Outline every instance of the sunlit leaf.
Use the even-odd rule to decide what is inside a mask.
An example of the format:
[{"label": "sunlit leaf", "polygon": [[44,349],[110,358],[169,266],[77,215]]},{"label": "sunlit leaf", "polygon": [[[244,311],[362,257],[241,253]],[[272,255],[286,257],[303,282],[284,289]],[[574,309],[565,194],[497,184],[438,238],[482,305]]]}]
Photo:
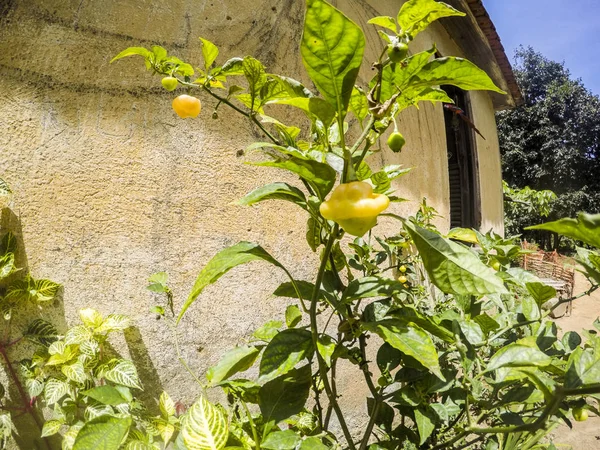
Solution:
[{"label": "sunlit leaf", "polygon": [[355,82],[362,62],[365,45],[365,39],[361,28],[354,23],[338,10],[322,0],[307,0],[307,8],[301,45],[301,54],[306,69],[310,77],[324,97],[341,116],[345,115]]},{"label": "sunlit leaf", "polygon": [[505,92],[498,88],[487,74],[481,69],[466,59],[455,57],[445,57],[436,59],[428,63],[409,80],[408,86],[413,89],[417,87],[428,87],[444,85],[452,85],[460,88],[464,90],[487,90],[505,94]]},{"label": "sunlit leaf", "polygon": [[191,450],[219,450],[225,447],[228,435],[228,424],[227,419],[221,410],[212,404],[202,395],[190,408],[182,419],[181,426],[181,434],[186,449]]},{"label": "sunlit leaf", "polygon": [[477,255],[461,245],[445,238],[436,233],[405,221],[405,227],[409,232],[423,260],[424,265],[433,283],[443,292],[461,295],[481,295],[495,293],[506,293],[507,291],[501,279],[495,275],[494,270],[482,263]]},{"label": "sunlit leaf", "polygon": [[445,3],[434,0],[409,0],[403,4],[397,16],[397,20],[402,32],[408,33],[412,38],[428,27],[433,22],[443,17],[458,16],[465,16],[465,13],[459,11]]},{"label": "sunlit leaf", "polygon": [[209,368],[206,374],[207,380],[213,385],[229,378],[235,374],[249,369],[254,363],[260,352],[260,348],[253,346],[241,346],[228,351],[221,358],[217,365]]},{"label": "sunlit leaf", "polygon": [[266,381],[287,373],[295,367],[302,359],[311,357],[314,351],[311,334],[308,330],[291,328],[281,331],[274,336],[266,347],[260,362],[260,376],[259,381]]},{"label": "sunlit leaf", "polygon": [[208,71],[210,67],[216,59],[219,53],[219,51],[216,45],[210,41],[202,38],[199,38],[202,44],[202,52],[204,60],[204,65],[206,70]]},{"label": "sunlit leaf", "polygon": [[592,215],[584,213],[580,213],[576,219],[566,218],[556,221],[525,228],[527,230],[531,230],[535,229],[551,231],[571,238],[575,240],[580,241],[597,248],[600,248],[600,214]]},{"label": "sunlit leaf", "polygon": [[205,287],[215,282],[232,268],[252,261],[263,260],[283,269],[283,266],[260,246],[256,244],[248,242],[242,242],[221,251],[211,259],[199,274],[193,287],[177,318],[178,323],[185,312],[203,291]]},{"label": "sunlit leaf", "polygon": [[238,201],[238,205],[252,205],[265,200],[284,200],[289,201],[298,205],[304,209],[306,209],[306,198],[303,192],[299,189],[286,183],[280,182],[276,182],[257,188],[246,195]]},{"label": "sunlit leaf", "polygon": [[88,450],[92,449],[99,450],[118,450],[126,437],[132,424],[132,417],[118,417],[107,415],[103,415],[84,424],[78,433],[72,450]]}]

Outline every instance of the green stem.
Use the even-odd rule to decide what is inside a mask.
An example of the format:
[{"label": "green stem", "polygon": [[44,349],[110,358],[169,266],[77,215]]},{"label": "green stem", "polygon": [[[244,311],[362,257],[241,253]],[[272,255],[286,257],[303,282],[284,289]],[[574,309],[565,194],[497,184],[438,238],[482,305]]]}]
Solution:
[{"label": "green stem", "polygon": [[359,450],[364,450],[366,449],[380,408],[382,403],[382,397],[380,393],[373,383],[369,369],[366,352],[366,337],[363,332],[359,337],[359,342],[361,353],[362,362],[361,363],[361,368],[367,385],[374,399],[375,403],[371,415],[361,442]]},{"label": "green stem", "polygon": [[281,143],[257,120],[255,114],[246,112],[239,108],[227,99],[218,95],[211,91],[207,86],[201,85],[202,89],[214,98],[227,105],[239,113],[245,116],[258,126],[265,135],[275,144],[280,145]]},{"label": "green stem", "polygon": [[240,399],[240,401],[245,411],[248,418],[249,424],[250,425],[254,441],[255,441],[255,446],[256,450],[260,450],[260,441],[259,441],[257,432],[251,413],[247,405],[244,401]]},{"label": "green stem", "polygon": [[204,385],[198,378],[187,364],[185,360],[181,354],[178,339],[177,328],[172,326],[166,321],[167,324],[171,329],[173,333],[175,344],[176,353],[179,361],[186,370],[192,377],[197,383],[200,386],[204,389],[205,387]]},{"label": "green stem", "polygon": [[335,412],[349,447],[352,450],[356,449],[344,417],[336,397],[333,393],[327,375],[327,367],[322,357],[318,351],[318,340],[319,334],[317,320],[317,305],[321,286],[330,254],[337,237],[339,227],[336,223],[334,227],[325,247],[311,299],[310,310],[310,318],[311,336],[317,359],[320,377],[329,400],[330,404]]}]

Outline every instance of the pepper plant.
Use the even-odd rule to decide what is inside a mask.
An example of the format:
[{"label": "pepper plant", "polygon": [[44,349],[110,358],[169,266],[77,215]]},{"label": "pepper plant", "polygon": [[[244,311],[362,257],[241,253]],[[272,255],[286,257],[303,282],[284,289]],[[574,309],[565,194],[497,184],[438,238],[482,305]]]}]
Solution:
[{"label": "pepper plant", "polygon": [[[207,371],[202,394],[182,416],[166,393],[160,396],[160,416],[147,413],[133,394],[141,387],[133,364],[110,353],[107,336],[129,325],[125,317],[82,310],[80,324],[61,335],[47,322],[39,322],[22,336],[37,339],[40,349],[20,364],[24,376],[18,376],[4,350],[14,341],[4,340],[0,352],[30,414],[38,395],[53,410],[41,428],[46,437],[62,430],[61,448],[128,450],[166,448],[199,450],[242,449],[431,449],[454,448],[515,449],[552,448],[541,440],[556,422],[585,419],[589,411],[598,414],[597,402],[600,394],[600,339],[595,331],[560,335],[543,305],[558,293],[535,276],[515,266],[521,251],[515,240],[473,230],[455,229],[443,236],[432,224],[437,213],[424,201],[416,215],[407,219],[386,211],[390,204],[403,200],[393,194],[392,182],[409,171],[396,165],[373,170],[368,157],[381,149],[381,138],[392,125],[394,131],[387,140],[390,151],[401,151],[405,141],[396,124],[399,112],[424,101],[452,103],[440,85],[502,92],[484,72],[462,58],[436,58],[436,48],[410,55],[410,42],[437,18],[465,15],[447,4],[430,0],[405,1],[397,17],[375,17],[369,22],[379,28],[383,49],[372,65],[375,76],[363,86],[357,77],[364,58],[365,40],[362,30],[340,11],[322,0],[308,0],[300,50],[305,66],[318,94],[290,77],[270,73],[255,57],[234,58],[218,65],[218,47],[202,38],[203,67],[199,69],[160,48],[131,47],[114,58],[142,55],[148,69],[163,76],[162,84],[167,90],[194,89],[215,99],[214,118],[220,105],[226,105],[249,119],[267,138],[249,147],[264,152],[266,160],[252,164],[285,170],[300,178],[297,187],[281,181],[257,188],[238,201],[242,206],[272,200],[289,201],[306,212],[308,250],[318,253],[320,264],[313,280],[301,280],[258,244],[243,241],[216,254],[202,270],[178,314],[174,314],[174,297],[164,273],[151,276],[149,289],[166,294],[167,306],[152,309],[175,328],[209,285],[238,265],[258,261],[271,264],[290,278],[273,293],[290,301],[280,316],[260,327],[245,342],[225,352],[221,360]],[[363,378],[366,391],[364,424],[352,429],[340,402],[339,371],[348,370]],[[54,298],[58,284],[50,297],[31,277],[7,280],[2,289],[3,313],[27,300],[39,303]],[[600,247],[600,217],[583,215],[543,226],[594,247]],[[287,124],[268,114],[273,103],[299,109],[308,117],[309,127]],[[600,283],[600,254],[595,249],[580,249],[581,264],[595,291]],[[202,110],[199,99],[186,93],[174,99],[173,108],[181,118],[197,117]],[[14,270],[14,253],[9,234],[1,246],[0,271],[7,277]],[[377,236],[376,222],[383,214],[398,223],[394,236]],[[208,401],[207,392],[216,387],[226,392],[227,404],[216,405]],[[10,419],[1,418],[3,437],[10,435]],[[0,183],[0,201],[10,198]],[[257,377],[243,374],[254,366]]]},{"label": "pepper plant", "polygon": [[[583,409],[598,410],[584,398],[600,393],[600,341],[592,330],[584,339],[572,332],[559,339],[558,330],[541,305],[558,294],[535,276],[513,266],[521,251],[513,240],[460,228],[443,237],[430,222],[436,213],[424,203],[416,217],[408,219],[384,212],[390,204],[402,200],[393,195],[392,181],[409,171],[397,165],[372,170],[367,158],[381,149],[380,139],[393,123],[394,131],[387,141],[391,151],[401,151],[405,141],[397,126],[398,113],[423,101],[452,103],[440,85],[453,85],[463,89],[502,92],[483,71],[465,59],[450,57],[436,58],[436,47],[410,55],[409,46],[414,37],[438,18],[465,15],[451,6],[432,0],[405,1],[397,17],[375,17],[368,22],[378,27],[383,49],[372,65],[375,76],[363,86],[358,79],[366,42],[362,29],[326,1],[308,0],[300,49],[305,68],[318,93],[287,76],[270,73],[258,59],[248,56],[217,64],[219,49],[207,39],[201,39],[204,62],[201,69],[168,54],[162,47],[126,49],[113,59],[140,54],[151,72],[165,76],[162,83],[169,91],[183,87],[189,92],[174,99],[173,108],[180,117],[197,117],[199,100],[189,95],[194,89],[215,99],[213,118],[218,118],[217,108],[224,104],[249,119],[268,140],[251,145],[248,150],[262,150],[267,160],[250,164],[286,170],[299,177],[299,186],[278,182],[257,188],[238,201],[243,206],[269,200],[290,201],[307,213],[307,244],[321,259],[314,280],[300,280],[257,243],[241,242],[218,253],[200,273],[175,322],[179,323],[207,286],[238,265],[261,260],[283,271],[289,278],[273,294],[295,300],[278,319],[261,326],[246,343],[227,351],[217,365],[208,370],[203,388],[221,387],[229,398],[226,410],[209,403],[204,394],[183,419],[177,448],[309,449],[458,448],[515,449],[536,447],[557,418],[569,423],[569,411],[574,408],[579,419]],[[369,394],[364,406],[368,416],[360,430],[352,430],[340,405],[337,377],[343,359],[362,375]],[[273,104],[299,108],[309,120],[309,128],[287,124],[269,114]],[[393,237],[376,237],[377,218],[384,215],[398,220],[399,232]],[[595,256],[587,256],[586,268],[595,289],[599,281]],[[249,379],[240,374],[257,365],[258,378]],[[154,290],[171,293],[165,285],[154,283]],[[599,233],[597,219],[592,232]]]}]

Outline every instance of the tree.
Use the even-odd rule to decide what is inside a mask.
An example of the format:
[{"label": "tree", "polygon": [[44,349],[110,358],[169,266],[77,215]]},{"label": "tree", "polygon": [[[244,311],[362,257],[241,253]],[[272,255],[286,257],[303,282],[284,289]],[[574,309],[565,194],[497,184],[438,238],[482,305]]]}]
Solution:
[{"label": "tree", "polygon": [[[522,47],[516,51],[516,64],[515,73],[524,98],[524,104],[512,110],[498,112],[497,117],[504,178],[511,187],[522,188],[529,187],[536,190],[552,190],[558,195],[551,206],[550,217],[554,219],[566,216],[575,216],[579,211],[600,212],[600,99],[585,88],[581,80],[575,80],[563,63],[552,61],[532,49]],[[522,220],[523,226],[535,224],[539,218],[533,215]],[[558,247],[558,240],[554,241],[553,247]]]}]

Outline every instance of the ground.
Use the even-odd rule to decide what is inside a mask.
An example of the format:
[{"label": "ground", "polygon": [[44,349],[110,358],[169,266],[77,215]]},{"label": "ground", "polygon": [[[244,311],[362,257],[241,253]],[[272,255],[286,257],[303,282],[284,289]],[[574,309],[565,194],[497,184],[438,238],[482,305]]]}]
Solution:
[{"label": "ground", "polygon": [[[562,425],[552,433],[555,444],[566,444],[567,447],[560,446],[559,448],[567,448],[571,446],[572,450],[591,450],[600,449],[600,417],[590,415],[590,418],[585,422],[573,422],[573,429],[569,429],[566,425]],[[593,329],[593,323],[596,318],[600,317],[600,291],[596,291],[589,296],[573,301],[573,310],[571,315],[567,315],[557,319],[557,323],[563,331],[561,332],[573,331],[579,332],[583,329]],[[577,273],[575,284],[575,294],[585,291],[589,288],[589,284],[581,274]]]}]

